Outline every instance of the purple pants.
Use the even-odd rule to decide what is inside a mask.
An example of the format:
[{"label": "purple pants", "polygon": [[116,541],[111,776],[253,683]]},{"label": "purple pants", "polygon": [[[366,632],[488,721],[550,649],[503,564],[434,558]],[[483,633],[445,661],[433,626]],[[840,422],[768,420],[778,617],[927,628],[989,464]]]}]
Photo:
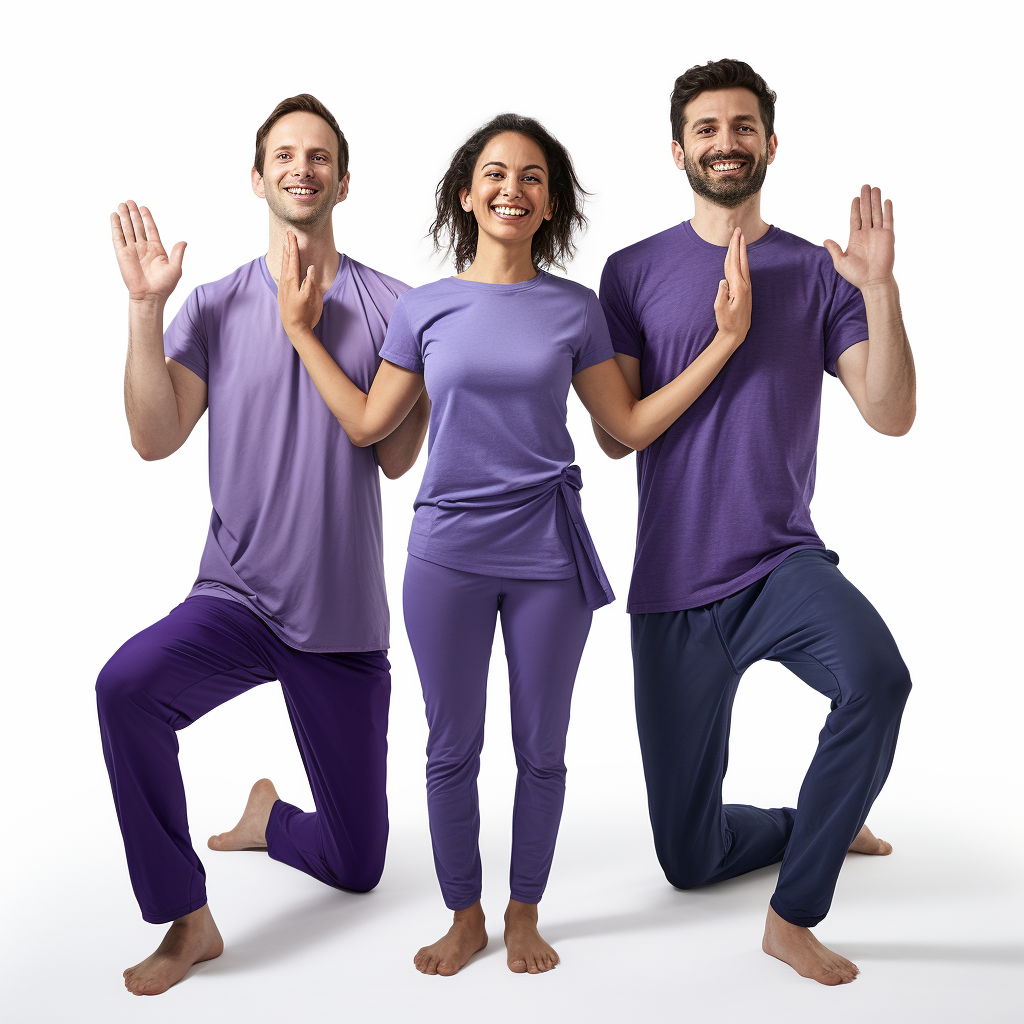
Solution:
[{"label": "purple pants", "polygon": [[453,570],[410,555],[404,583],[405,624],[420,676],[429,728],[427,751],[427,790],[429,821],[437,875],[446,905],[454,911],[470,907],[480,898],[482,883],[478,840],[480,819],[476,781],[483,742],[487,675],[497,615],[501,618],[510,682],[512,736],[518,771],[514,805],[510,879],[510,897],[523,903],[538,904],[543,894],[551,864],[563,804],[565,784],[564,754],[573,686],[592,618],[579,577],[562,580],[507,579]]},{"label": "purple pants", "polygon": [[212,709],[259,684],[279,679],[318,813],[308,813],[281,800],[273,805],[266,832],[269,855],[338,888],[365,892],[376,885],[382,872],[388,832],[386,793],[386,737],[390,691],[390,667],[384,652],[318,654],[298,651],[285,644],[249,609],[228,599],[200,595],[186,600],[166,617],[126,642],[103,667],[96,685],[102,741],[133,887],[145,921],[165,924],[206,904],[205,871],[190,842],[176,733]]}]

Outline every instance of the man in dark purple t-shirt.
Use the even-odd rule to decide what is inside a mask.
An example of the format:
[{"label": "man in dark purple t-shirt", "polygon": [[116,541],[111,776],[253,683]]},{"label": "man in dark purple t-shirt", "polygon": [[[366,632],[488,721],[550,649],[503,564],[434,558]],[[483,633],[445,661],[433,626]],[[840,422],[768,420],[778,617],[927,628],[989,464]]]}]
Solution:
[{"label": "man in dark purple t-shirt", "polygon": [[97,693],[102,740],[134,890],[145,921],[172,924],[154,955],[124,972],[126,987],[136,995],[158,994],[182,979],[192,964],[218,956],[224,946],[206,901],[205,872],[191,844],[175,733],[222,703],[260,683],[279,678],[317,810],[309,814],[279,799],[270,780],[256,782],[237,827],[208,840],[213,850],[259,848],[337,888],[366,891],[380,880],[388,831],[385,775],[390,684],[378,465],[392,479],[413,465],[425,433],[430,406],[424,397],[394,434],[371,448],[354,447],[323,401],[283,331],[276,298],[286,231],[296,233],[302,274],[314,274],[324,303],[315,330],[326,351],[360,387],[370,387],[391,313],[406,286],[336,252],[332,208],[348,196],[348,145],[332,114],[314,97],[305,94],[282,101],[257,133],[252,189],[269,206],[268,254],[191,293],[165,332],[162,311],[181,274],[182,241],[166,254],[150,212],[129,201],[111,216],[114,247],[129,296],[130,326],[124,397],[133,446],[145,460],[164,458],[179,448],[208,407],[212,516],[198,577],[186,601],[121,647],[99,674]]},{"label": "man in dark purple t-shirt", "polygon": [[[695,888],[782,860],[762,948],[823,985],[854,980],[857,966],[823,946],[809,930],[826,916],[845,853],[888,854],[892,847],[871,835],[864,820],[889,771],[910,679],[895,643],[877,612],[837,569],[838,557],[819,540],[808,511],[813,491],[823,372],[839,376],[870,426],[892,436],[909,431],[915,412],[915,374],[894,280],[892,206],[867,185],[852,203],[849,247],[827,241],[823,249],[762,221],[759,191],[778,144],[773,129],[775,95],[746,63],[726,59],[692,68],[677,80],[672,99],[673,157],[694,190],[694,218],[612,255],[603,273],[600,296],[620,365],[637,398],[662,386],[695,358],[716,332],[711,309],[729,239],[738,226],[746,241],[753,297],[751,326],[745,341],[704,393],[672,427],[637,456],[639,507],[636,556],[630,594],[638,724],[657,852],[669,881],[682,888]],[[722,804],[732,700],[744,669],[760,659],[778,660],[833,702],[795,809]],[[594,425],[603,450],[614,458],[631,451]]]}]

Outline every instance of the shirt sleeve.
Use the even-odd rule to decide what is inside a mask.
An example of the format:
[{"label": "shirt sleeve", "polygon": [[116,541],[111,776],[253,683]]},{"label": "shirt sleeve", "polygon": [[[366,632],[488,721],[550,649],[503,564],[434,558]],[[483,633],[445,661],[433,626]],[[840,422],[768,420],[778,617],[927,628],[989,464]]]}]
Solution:
[{"label": "shirt sleeve", "polygon": [[584,329],[579,347],[574,354],[572,371],[573,375],[593,365],[614,357],[614,351],[609,334],[607,323],[598,296],[588,289]]},{"label": "shirt sleeve", "polygon": [[835,377],[837,360],[844,351],[854,345],[868,339],[868,331],[865,305],[860,290],[833,271],[836,282],[833,298],[825,324],[825,371]]},{"label": "shirt sleeve", "polygon": [[380,351],[381,358],[417,373],[423,373],[422,347],[420,333],[412,326],[407,305],[402,296],[396,304],[390,318],[384,343]]},{"label": "shirt sleeve", "polygon": [[600,286],[600,302],[605,315],[608,330],[613,348],[617,352],[640,359],[643,352],[643,337],[634,317],[632,307],[623,287],[616,264],[610,258],[606,263],[602,274]]},{"label": "shirt sleeve", "polygon": [[201,287],[196,287],[188,297],[164,333],[164,352],[166,356],[178,362],[199,376],[203,381],[208,383],[208,373],[209,361],[207,335],[201,309]]}]

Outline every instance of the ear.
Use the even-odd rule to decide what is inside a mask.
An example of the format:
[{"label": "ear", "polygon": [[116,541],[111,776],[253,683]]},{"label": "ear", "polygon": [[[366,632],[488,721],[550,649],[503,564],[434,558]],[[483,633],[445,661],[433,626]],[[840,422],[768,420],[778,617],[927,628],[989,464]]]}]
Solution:
[{"label": "ear", "polygon": [[544,214],[544,219],[550,221],[553,217],[553,215],[557,207],[557,196],[550,199]]},{"label": "ear", "polygon": [[683,149],[678,141],[673,140],[671,144],[671,150],[673,161],[679,170],[685,170],[685,158]]},{"label": "ear", "polygon": [[251,171],[251,179],[252,189],[254,193],[259,199],[266,199],[264,184],[262,174],[261,176],[254,166]]},{"label": "ear", "polygon": [[340,181],[336,203],[343,202],[347,197],[349,192],[350,178],[350,172],[347,171]]},{"label": "ear", "polygon": [[461,206],[465,212],[472,212],[472,203],[469,188],[464,188],[459,191],[459,198]]},{"label": "ear", "polygon": [[768,163],[771,164],[774,160],[776,155],[778,144],[778,140],[777,136],[774,132],[768,141]]}]

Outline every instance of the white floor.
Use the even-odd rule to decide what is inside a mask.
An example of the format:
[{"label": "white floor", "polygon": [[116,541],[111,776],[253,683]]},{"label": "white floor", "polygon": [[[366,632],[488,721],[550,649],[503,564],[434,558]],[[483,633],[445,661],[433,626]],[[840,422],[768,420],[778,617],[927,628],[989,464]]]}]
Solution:
[{"label": "white floor", "polygon": [[[86,860],[71,836],[64,848],[25,860],[24,870],[47,884],[24,886],[7,897],[20,923],[9,931],[3,1018],[9,1022],[293,1020],[318,1019],[360,1022],[433,1021],[898,1021],[903,1022],[1020,1021],[1024,934],[1013,849],[996,857],[978,832],[951,838],[920,823],[878,820],[878,830],[896,841],[897,853],[887,859],[849,857],[832,913],[818,931],[822,939],[859,963],[863,973],[856,983],[833,991],[801,979],[758,949],[763,912],[773,887],[775,868],[690,894],[673,890],[659,873],[642,814],[620,808],[604,822],[592,811],[567,817],[543,915],[544,932],[561,953],[562,965],[547,977],[513,976],[505,966],[500,930],[506,835],[499,829],[485,834],[486,908],[491,911],[490,946],[453,979],[420,976],[409,963],[416,946],[438,934],[446,920],[434,883],[425,836],[419,828],[394,834],[385,879],[376,892],[361,896],[334,892],[258,853],[206,854],[211,904],[227,944],[223,957],[193,970],[184,982],[160,998],[134,999],[121,988],[120,970],[152,950],[162,930],[140,923],[128,886],[115,833]],[[205,835],[217,825],[200,812],[192,831]]]}]

